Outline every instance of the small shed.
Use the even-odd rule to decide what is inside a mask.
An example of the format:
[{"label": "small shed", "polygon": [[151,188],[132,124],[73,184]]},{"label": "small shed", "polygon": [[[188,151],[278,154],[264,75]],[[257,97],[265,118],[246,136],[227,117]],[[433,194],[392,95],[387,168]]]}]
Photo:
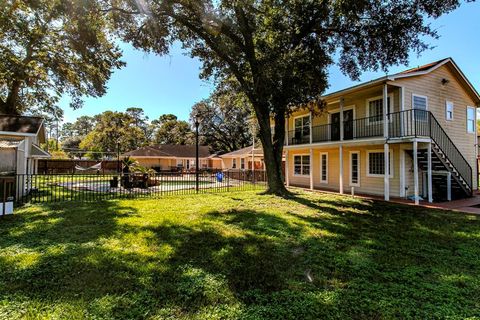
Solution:
[{"label": "small shed", "polygon": [[46,142],[46,136],[44,124],[44,119],[39,117],[20,116],[8,115],[0,115],[0,174],[4,175],[15,174],[28,174],[37,173],[38,163],[39,159],[51,157],[49,153],[41,148],[40,144]]}]

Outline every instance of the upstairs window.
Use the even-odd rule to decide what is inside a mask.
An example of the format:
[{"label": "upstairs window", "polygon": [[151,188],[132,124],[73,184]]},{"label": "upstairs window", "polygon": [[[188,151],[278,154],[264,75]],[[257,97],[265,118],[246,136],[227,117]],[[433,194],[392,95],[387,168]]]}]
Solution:
[{"label": "upstairs window", "polygon": [[467,132],[470,133],[475,133],[475,108],[471,107],[467,107]]},{"label": "upstairs window", "polygon": [[[368,99],[367,102],[367,112],[368,122],[370,123],[379,122],[383,120],[383,98],[381,97],[375,97],[377,98]],[[390,95],[387,99],[387,104],[388,108],[387,113],[391,113],[392,112],[392,108],[391,104],[392,100]]]},{"label": "upstairs window", "polygon": [[295,139],[298,140],[302,140],[297,142],[306,142],[307,138],[309,141],[310,129],[310,117],[311,116],[308,115],[304,116],[295,118],[294,122],[295,128],[294,126],[295,134]]},{"label": "upstairs window", "polygon": [[415,116],[416,120],[419,120],[426,121],[427,117],[427,112],[428,100],[426,96],[422,96],[414,94],[412,96],[412,108],[420,111],[415,111]]},{"label": "upstairs window", "polygon": [[453,102],[447,101],[446,102],[446,112],[445,117],[446,115],[446,120],[453,120],[453,111],[454,107]]}]

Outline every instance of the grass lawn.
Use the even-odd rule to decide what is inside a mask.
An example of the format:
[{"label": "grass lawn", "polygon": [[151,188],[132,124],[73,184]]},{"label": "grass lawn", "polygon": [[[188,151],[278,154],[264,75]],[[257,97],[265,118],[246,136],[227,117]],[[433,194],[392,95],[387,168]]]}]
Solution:
[{"label": "grass lawn", "polygon": [[405,318],[480,318],[480,218],[471,216],[330,195],[300,193],[288,200],[246,192],[174,196],[151,200],[123,200],[81,204],[67,203],[27,206],[0,221],[0,319],[144,319],[284,319],[355,318],[372,319]]}]

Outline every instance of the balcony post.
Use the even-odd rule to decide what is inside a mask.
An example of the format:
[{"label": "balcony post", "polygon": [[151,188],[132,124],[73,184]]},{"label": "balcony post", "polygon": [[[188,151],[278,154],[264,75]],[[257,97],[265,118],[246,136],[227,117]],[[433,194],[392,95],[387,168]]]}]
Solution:
[{"label": "balcony post", "polygon": [[414,160],[413,158],[414,172],[414,196],[415,204],[418,205],[419,203],[419,190],[418,163],[418,148],[417,144],[418,144],[416,139],[414,139],[413,144],[413,152]]},{"label": "balcony post", "polygon": [[309,143],[312,144],[313,138],[313,134],[312,130],[313,126],[312,124],[313,120],[313,115],[312,111],[310,111],[310,115],[309,130],[310,135],[309,138]]},{"label": "balcony post", "polygon": [[400,129],[400,136],[403,137],[405,136],[405,131],[404,124],[405,126],[404,113],[405,108],[404,95],[404,87],[400,87],[399,89],[399,93],[400,115],[399,119],[400,123],[399,125]]},{"label": "balcony post", "polygon": [[343,186],[343,147],[341,144],[339,147],[339,193],[342,194],[344,193]]},{"label": "balcony post", "polygon": [[343,112],[344,106],[344,97],[340,98],[340,141],[343,141],[344,139],[344,116]]},{"label": "balcony post", "polygon": [[432,144],[431,141],[428,145],[428,167],[427,171],[428,187],[428,202],[431,203],[433,202],[433,194],[432,185],[433,187],[432,178]]},{"label": "balcony post", "polygon": [[383,87],[383,118],[384,138],[387,139],[388,139],[389,134],[388,125],[388,88],[387,84],[384,84]]},{"label": "balcony post", "polygon": [[288,147],[289,143],[289,116],[287,115],[286,120],[285,129],[286,143],[285,143]]}]

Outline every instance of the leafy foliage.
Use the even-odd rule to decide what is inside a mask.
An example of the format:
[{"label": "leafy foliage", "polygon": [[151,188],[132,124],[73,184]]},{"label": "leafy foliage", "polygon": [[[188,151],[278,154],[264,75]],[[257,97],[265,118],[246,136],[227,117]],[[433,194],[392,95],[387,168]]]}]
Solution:
[{"label": "leafy foliage", "polygon": [[259,195],[254,192],[231,193],[165,197],[160,200],[129,200],[88,203],[45,205],[31,205],[19,209],[16,215],[5,217],[0,225],[0,317],[8,319],[348,319],[475,319],[480,312],[478,294],[480,287],[480,218],[474,216],[329,194],[301,193],[287,199],[280,197]]},{"label": "leafy foliage", "polygon": [[[120,112],[107,111],[95,117],[96,119],[96,124],[93,130],[87,134],[83,141],[80,144],[80,148],[85,150],[99,152],[104,152],[112,154],[116,154],[118,148],[121,152],[125,152],[133,150],[145,144],[145,136],[142,130],[134,125],[134,120],[130,115]],[[94,153],[90,156],[95,158]]]},{"label": "leafy foliage", "polygon": [[194,144],[195,140],[194,134],[192,131],[188,122],[180,120],[178,120],[176,116],[172,114],[166,114],[161,116],[158,120],[152,121],[152,126],[155,128],[154,139],[155,144],[178,144],[182,145],[189,144]]},{"label": "leafy foliage", "polygon": [[[293,0],[286,1],[214,0],[171,0],[167,1],[147,0],[141,2],[141,7],[136,0],[123,0],[110,9],[120,36],[138,48],[165,54],[173,40],[179,40],[195,56],[203,62],[201,77],[220,80],[235,79],[241,90],[250,101],[258,121],[268,177],[270,191],[281,194],[286,192],[282,181],[281,162],[285,131],[285,116],[296,106],[313,106],[328,86],[328,67],[334,63],[336,56],[341,70],[356,80],[363,70],[387,70],[391,64],[407,63],[410,52],[419,53],[428,48],[424,40],[428,37],[438,37],[437,33],[427,22],[460,6],[460,0],[379,1],[375,0],[341,1]],[[273,140],[270,125],[270,118],[274,119],[275,127]],[[316,107],[323,107],[320,102]]]},{"label": "leafy foliage", "polygon": [[61,95],[68,94],[72,99],[71,106],[78,109],[82,104],[81,97],[86,95],[96,97],[103,95],[106,90],[105,84],[114,69],[125,66],[120,60],[121,54],[110,32],[110,25],[106,18],[99,1],[93,0],[39,0],[35,1],[19,0],[3,0],[0,5],[0,113],[13,114],[28,112],[49,111],[58,101]]}]

